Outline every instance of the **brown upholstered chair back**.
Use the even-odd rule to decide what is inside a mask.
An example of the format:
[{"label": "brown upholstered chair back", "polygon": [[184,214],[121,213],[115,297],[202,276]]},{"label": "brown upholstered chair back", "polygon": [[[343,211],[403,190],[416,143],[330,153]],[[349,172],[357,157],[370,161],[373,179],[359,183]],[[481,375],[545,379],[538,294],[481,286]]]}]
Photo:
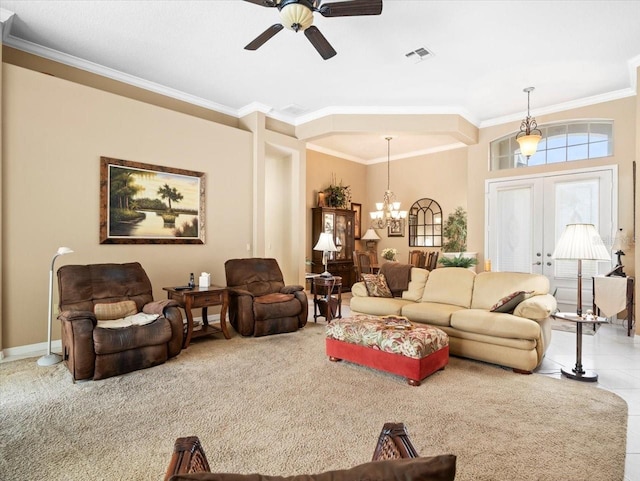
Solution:
[{"label": "brown upholstered chair back", "polygon": [[86,311],[93,312],[95,303],[109,303],[132,299],[140,312],[145,304],[153,301],[151,283],[140,263],[116,264],[66,265],[59,268],[57,272],[58,278],[60,311]]},{"label": "brown upholstered chair back", "polygon": [[285,285],[282,272],[276,260],[272,258],[246,258],[244,259],[231,259],[225,262],[225,269],[227,286],[248,291],[255,296],[259,296],[280,291]]}]

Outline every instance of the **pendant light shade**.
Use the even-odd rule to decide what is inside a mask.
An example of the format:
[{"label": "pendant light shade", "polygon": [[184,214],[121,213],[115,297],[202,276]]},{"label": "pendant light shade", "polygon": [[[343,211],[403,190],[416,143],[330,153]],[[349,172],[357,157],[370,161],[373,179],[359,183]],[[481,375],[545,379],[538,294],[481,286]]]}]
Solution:
[{"label": "pendant light shade", "polygon": [[530,93],[536,88],[532,87],[528,87],[522,90],[527,93],[527,117],[521,122],[520,132],[515,136],[520,146],[521,154],[525,156],[528,159],[537,152],[537,146],[542,137],[542,133],[537,127],[537,123],[535,119],[530,116]]}]

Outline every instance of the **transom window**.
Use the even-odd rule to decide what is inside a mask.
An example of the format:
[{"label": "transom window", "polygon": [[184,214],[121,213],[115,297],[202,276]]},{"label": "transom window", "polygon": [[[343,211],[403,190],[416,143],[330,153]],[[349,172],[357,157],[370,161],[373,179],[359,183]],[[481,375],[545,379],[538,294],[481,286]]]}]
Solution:
[{"label": "transom window", "polygon": [[611,156],[613,152],[613,121],[603,120],[587,120],[558,124],[552,124],[538,127],[542,133],[542,138],[538,145],[536,153],[527,160],[525,156],[521,155],[519,145],[515,139],[516,132],[490,143],[490,171],[581,160]]}]

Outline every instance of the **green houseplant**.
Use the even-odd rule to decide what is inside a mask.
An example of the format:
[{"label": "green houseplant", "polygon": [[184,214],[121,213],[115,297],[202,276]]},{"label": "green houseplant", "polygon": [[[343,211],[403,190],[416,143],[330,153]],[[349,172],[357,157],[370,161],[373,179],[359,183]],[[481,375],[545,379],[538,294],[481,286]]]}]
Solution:
[{"label": "green houseplant", "polygon": [[454,212],[450,213],[444,223],[443,228],[443,236],[445,241],[442,246],[443,252],[463,252],[466,250],[467,234],[467,212],[461,207],[457,207]]},{"label": "green houseplant", "polygon": [[442,267],[457,267],[468,268],[477,265],[477,259],[472,257],[464,257],[461,252],[458,256],[450,257],[441,257],[438,262],[444,266]]}]

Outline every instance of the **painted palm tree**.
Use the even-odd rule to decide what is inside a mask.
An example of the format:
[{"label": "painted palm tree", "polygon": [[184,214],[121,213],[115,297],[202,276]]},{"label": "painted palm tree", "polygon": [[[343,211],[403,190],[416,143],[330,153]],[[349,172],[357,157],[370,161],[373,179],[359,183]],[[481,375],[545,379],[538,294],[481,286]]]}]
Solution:
[{"label": "painted palm tree", "polygon": [[158,189],[158,195],[163,199],[168,199],[169,207],[169,211],[172,211],[172,201],[177,203],[184,199],[182,194],[178,192],[175,187],[171,188],[166,182],[162,187]]}]

